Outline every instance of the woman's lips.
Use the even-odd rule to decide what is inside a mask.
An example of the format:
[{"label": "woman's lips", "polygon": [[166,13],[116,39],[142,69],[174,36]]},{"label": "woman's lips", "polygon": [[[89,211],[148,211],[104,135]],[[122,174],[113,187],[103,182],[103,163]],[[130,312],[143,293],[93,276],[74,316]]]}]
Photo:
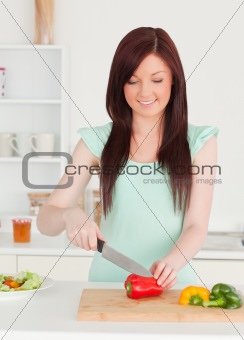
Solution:
[{"label": "woman's lips", "polygon": [[147,101],[137,101],[144,107],[149,107],[153,105],[156,101],[156,98],[155,100]]}]

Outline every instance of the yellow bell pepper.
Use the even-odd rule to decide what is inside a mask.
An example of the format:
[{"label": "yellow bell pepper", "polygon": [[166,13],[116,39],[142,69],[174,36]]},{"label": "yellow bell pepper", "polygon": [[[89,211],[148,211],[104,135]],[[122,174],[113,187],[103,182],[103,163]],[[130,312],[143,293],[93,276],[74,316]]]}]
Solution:
[{"label": "yellow bell pepper", "polygon": [[201,306],[203,301],[209,301],[209,299],[210,291],[207,289],[203,287],[193,286],[189,286],[182,290],[179,300],[179,304],[184,305],[190,305]]}]

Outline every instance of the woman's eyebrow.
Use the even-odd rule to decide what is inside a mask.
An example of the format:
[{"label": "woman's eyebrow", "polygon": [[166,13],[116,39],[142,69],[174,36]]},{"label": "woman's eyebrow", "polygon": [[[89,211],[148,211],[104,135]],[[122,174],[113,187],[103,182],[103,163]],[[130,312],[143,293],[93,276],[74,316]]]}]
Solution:
[{"label": "woman's eyebrow", "polygon": [[[166,73],[166,71],[158,71],[154,73],[151,75],[155,75],[162,72]],[[139,77],[135,74],[131,75],[137,78]]]},{"label": "woman's eyebrow", "polygon": [[166,73],[166,71],[159,71],[154,73],[151,75],[155,75],[162,72]]}]

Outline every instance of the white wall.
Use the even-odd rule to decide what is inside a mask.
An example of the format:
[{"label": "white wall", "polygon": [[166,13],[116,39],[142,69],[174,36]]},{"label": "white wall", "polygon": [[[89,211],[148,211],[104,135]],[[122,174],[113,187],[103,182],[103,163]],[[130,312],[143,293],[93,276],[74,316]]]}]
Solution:
[{"label": "white wall", "polygon": [[[119,42],[126,33],[132,29],[141,26],[163,27],[168,32],[175,42],[180,53],[187,78],[197,68],[187,82],[189,109],[189,119],[193,124],[204,125],[217,125],[221,130],[218,138],[219,148],[219,156],[218,163],[222,169],[221,179],[222,183],[215,186],[215,194],[210,223],[210,229],[238,229],[240,224],[244,224],[243,176],[244,158],[243,154],[244,144],[243,134],[244,118],[243,112],[244,102],[244,69],[243,65],[244,55],[243,37],[244,27],[244,4],[238,11],[216,42],[214,42],[240,5],[241,1],[206,0],[202,1],[187,0],[183,1],[149,0],[60,0],[56,2],[55,27],[55,43],[66,44],[70,47],[70,95],[80,110],[71,102],[70,107],[71,122],[70,139],[70,147],[73,148],[78,139],[77,129],[88,125],[82,113],[92,126],[104,124],[109,120],[105,108],[105,97],[107,82],[111,61],[116,48]],[[28,0],[3,0],[6,5],[27,36],[33,41],[34,33],[34,1]],[[27,43],[25,36],[0,2],[0,43]],[[202,59],[208,50],[207,55]]]}]

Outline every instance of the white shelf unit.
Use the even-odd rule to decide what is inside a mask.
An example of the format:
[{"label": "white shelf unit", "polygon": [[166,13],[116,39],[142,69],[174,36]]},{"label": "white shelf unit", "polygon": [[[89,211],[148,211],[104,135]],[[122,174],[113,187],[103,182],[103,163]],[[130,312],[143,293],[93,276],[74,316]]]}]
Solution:
[{"label": "white shelf unit", "polygon": [[[59,157],[45,158],[41,157],[39,158],[35,157],[37,158],[31,158],[29,161],[29,162],[34,163],[61,163],[62,161],[63,160]],[[0,157],[0,164],[3,163],[21,163],[23,159],[24,158],[18,157]]]},{"label": "white shelf unit", "polygon": [[41,99],[43,100],[37,99],[0,99],[0,104],[6,105],[7,104],[61,104],[62,102],[61,100],[51,99]]},{"label": "white shelf unit", "polygon": [[[5,98],[0,100],[0,133],[8,132],[11,133],[53,133],[55,136],[55,152],[69,152],[68,140],[69,124],[68,71],[67,50],[66,46],[58,45],[33,45],[0,45],[0,67],[6,67]],[[0,214],[5,216],[12,215],[12,211],[20,212],[16,215],[25,215],[29,210],[29,200],[27,194],[33,192],[51,191],[51,189],[32,189],[25,186],[22,181],[22,158],[15,154],[11,157],[0,157]],[[44,184],[53,185],[57,184],[64,171],[67,161],[65,157],[37,157],[29,160],[29,169],[30,182],[37,185]]]}]

